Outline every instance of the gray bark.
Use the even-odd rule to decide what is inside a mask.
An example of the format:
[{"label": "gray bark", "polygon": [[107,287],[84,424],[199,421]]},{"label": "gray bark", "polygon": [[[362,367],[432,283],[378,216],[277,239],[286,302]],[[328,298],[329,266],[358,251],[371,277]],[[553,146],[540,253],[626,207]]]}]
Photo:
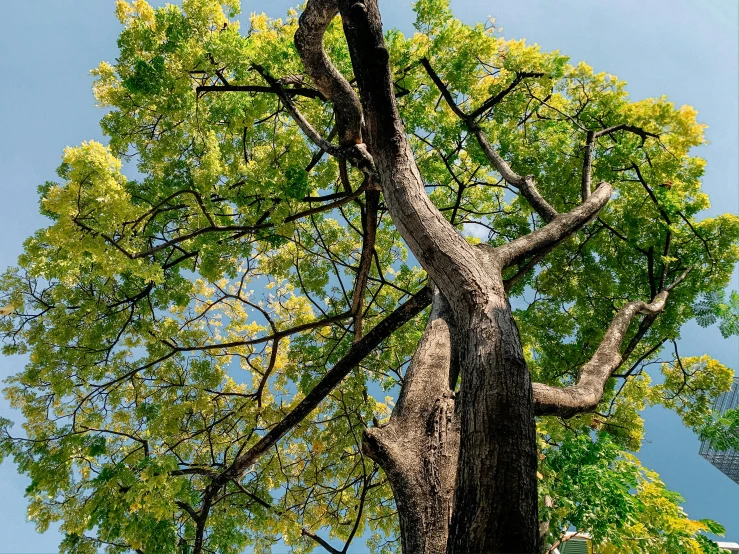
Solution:
[{"label": "gray bark", "polygon": [[455,395],[449,387],[449,377],[452,364],[451,331],[451,311],[437,290],[427,326],[404,379],[404,385],[387,426],[367,430],[363,447],[366,453],[383,468],[392,487],[399,515],[402,551],[408,553],[443,554],[446,550],[448,531],[453,505],[457,460],[459,452],[459,418],[455,411]]}]

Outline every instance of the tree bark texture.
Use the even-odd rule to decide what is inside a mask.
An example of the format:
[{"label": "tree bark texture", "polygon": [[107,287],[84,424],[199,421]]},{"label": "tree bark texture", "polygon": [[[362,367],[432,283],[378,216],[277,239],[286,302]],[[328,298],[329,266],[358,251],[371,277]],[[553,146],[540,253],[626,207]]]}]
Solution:
[{"label": "tree bark texture", "polygon": [[405,376],[404,385],[389,422],[385,427],[368,429],[365,435],[363,448],[384,470],[394,493],[400,521],[402,551],[432,554],[443,554],[446,550],[449,526],[453,507],[457,460],[459,452],[459,418],[455,410],[454,394],[449,385],[450,370],[453,364],[451,344],[451,313],[441,294],[436,291],[426,329]]}]

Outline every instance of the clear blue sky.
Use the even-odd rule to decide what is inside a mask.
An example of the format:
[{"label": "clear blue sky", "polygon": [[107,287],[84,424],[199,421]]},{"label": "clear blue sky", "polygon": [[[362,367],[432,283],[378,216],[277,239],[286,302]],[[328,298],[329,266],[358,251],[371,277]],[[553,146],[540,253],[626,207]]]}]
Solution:
[{"label": "clear blue sky", "polygon": [[[703,186],[713,201],[712,213],[737,212],[739,205],[738,137],[737,0],[520,0],[514,1],[452,0],[454,14],[468,22],[480,21],[493,14],[507,38],[525,38],[549,50],[558,49],[576,61],[585,60],[597,70],[612,73],[627,81],[633,99],[666,95],[677,104],[691,104],[697,108],[711,144],[697,151],[709,161]],[[0,22],[0,72],[7,83],[0,89],[0,199],[5,207],[0,218],[0,269],[13,264],[26,237],[46,223],[37,211],[36,185],[54,177],[63,148],[90,139],[103,140],[97,123],[101,113],[94,105],[87,72],[102,60],[114,61],[119,24],[114,16],[114,0],[4,0]],[[640,456],[645,465],[659,472],[669,487],[684,495],[686,511],[693,517],[714,519],[727,526],[727,539],[739,542],[739,487],[698,456],[699,443],[674,414],[652,408],[646,415],[647,440]],[[0,553],[55,553],[60,537],[54,528],[42,536],[26,521],[24,491],[28,480],[17,475],[10,461],[0,465]],[[682,355],[710,354],[736,370],[739,366],[738,339],[723,340],[715,328],[704,330],[692,325],[685,327],[680,345]],[[410,32],[413,19],[409,0],[380,0],[385,26]],[[303,0],[242,1],[244,12],[265,11],[270,15],[282,16],[288,7]],[[23,358],[1,358],[0,380],[20,370]],[[19,419],[0,398],[0,416]]]}]

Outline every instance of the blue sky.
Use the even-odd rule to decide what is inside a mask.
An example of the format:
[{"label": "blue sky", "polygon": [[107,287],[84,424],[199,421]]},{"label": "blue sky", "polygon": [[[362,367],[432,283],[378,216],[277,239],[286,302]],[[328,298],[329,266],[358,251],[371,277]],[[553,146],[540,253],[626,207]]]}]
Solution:
[{"label": "blue sky", "polygon": [[[739,209],[739,161],[737,1],[733,0],[618,0],[519,0],[515,2],[492,2],[488,0],[452,0],[453,13],[468,23],[494,16],[507,38],[525,38],[549,50],[558,49],[576,61],[585,60],[598,71],[606,71],[626,80],[633,99],[666,95],[677,104],[691,104],[699,110],[699,119],[708,125],[707,136],[711,144],[695,152],[708,160],[704,186],[713,203],[710,215]],[[3,3],[0,25],[0,72],[7,83],[0,89],[0,198],[5,207],[0,222],[0,269],[13,264],[26,237],[45,224],[37,209],[36,185],[54,178],[63,147],[91,139],[104,140],[97,124],[102,112],[94,107],[88,71],[102,60],[114,61],[119,24],[114,16],[114,0],[26,0]],[[647,466],[659,472],[669,487],[686,497],[685,509],[692,517],[716,519],[727,528],[727,539],[739,542],[739,487],[698,456],[699,443],[693,433],[684,429],[677,415],[653,408],[646,413],[646,441],[640,456]],[[13,465],[7,461],[0,466],[0,553],[55,553],[61,535],[54,529],[40,535],[26,519],[23,493],[28,480],[17,475]],[[681,354],[689,356],[708,353],[736,370],[739,366],[738,338],[723,340],[716,328],[702,329],[692,324],[685,327],[680,344]],[[413,17],[409,0],[379,0],[385,25],[411,33]],[[278,17],[299,0],[243,1],[243,12],[262,11]],[[19,370],[24,360],[20,358],[0,358],[0,380]],[[19,419],[0,398],[0,416]]]}]

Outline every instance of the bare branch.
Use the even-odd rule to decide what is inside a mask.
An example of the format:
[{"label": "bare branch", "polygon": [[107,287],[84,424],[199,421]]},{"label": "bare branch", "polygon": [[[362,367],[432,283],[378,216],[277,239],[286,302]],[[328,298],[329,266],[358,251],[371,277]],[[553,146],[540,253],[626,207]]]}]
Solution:
[{"label": "bare branch", "polygon": [[545,74],[541,72],[521,72],[516,74],[516,76],[510,85],[486,101],[480,106],[469,114],[470,118],[475,119],[485,113],[485,112],[499,103],[524,79],[527,78],[543,77]]},{"label": "bare branch", "polygon": [[245,471],[318,406],[327,395],[371,352],[385,339],[429,305],[432,296],[430,288],[426,287],[401,305],[370,331],[359,341],[353,344],[345,356],[337,362],[292,411],[291,411],[251,448],[236,458],[228,469],[212,482],[212,486],[219,486],[235,478],[239,478]]},{"label": "bare branch", "polygon": [[[278,94],[278,90],[270,86],[256,85],[205,85],[196,87],[196,94],[202,94],[210,92],[253,92]],[[289,96],[300,96],[317,99],[326,100],[325,96],[319,91],[305,87],[297,87],[293,88],[284,88],[284,93]]]},{"label": "bare branch", "polygon": [[538,383],[533,383],[534,403],[536,415],[556,415],[562,417],[570,417],[576,414],[594,409],[601,400],[606,382],[625,359],[620,350],[624,337],[634,317],[638,314],[644,314],[649,318],[655,318],[664,308],[670,291],[686,278],[689,270],[687,270],[665,290],[661,292],[649,303],[638,301],[628,303],[618,311],[606,332],[594,355],[582,368],[577,383],[571,386],[562,388]]},{"label": "bare branch", "polygon": [[597,138],[608,135],[621,130],[627,131],[636,134],[642,138],[642,146],[648,137],[650,137],[659,139],[659,135],[646,131],[640,127],[626,124],[620,124],[598,131],[594,133],[594,138]]},{"label": "bare branch", "polygon": [[540,195],[531,176],[522,176],[514,172],[507,163],[492,147],[483,134],[481,128],[475,120],[476,116],[491,108],[502,101],[505,96],[525,77],[533,77],[543,75],[538,73],[520,73],[508,87],[487,101],[470,115],[466,114],[456,103],[451,93],[438,75],[434,70],[427,59],[423,58],[421,62],[434,83],[453,112],[463,121],[470,132],[475,135],[484,154],[506,182],[517,188],[541,217],[547,222],[552,221],[557,214],[556,210]]},{"label": "bare branch", "polygon": [[362,338],[362,331],[364,296],[371,267],[377,228],[377,216],[379,207],[380,191],[373,189],[366,192],[366,205],[364,209],[363,226],[363,241],[358,272],[355,282],[351,309],[354,320],[354,341],[356,342]]},{"label": "bare branch", "polygon": [[512,185],[517,188],[532,207],[547,223],[551,221],[559,214],[541,195],[536,187],[532,176],[521,176],[515,173],[505,161],[491,146],[479,127],[475,126],[470,130],[476,137],[483,152],[488,159],[505,180]]},{"label": "bare branch", "polygon": [[582,181],[581,194],[583,202],[586,201],[591,194],[592,168],[592,153],[594,145],[595,135],[594,131],[588,131],[586,141],[584,156],[582,175]]},{"label": "bare branch", "polygon": [[305,118],[292,101],[286,91],[278,81],[273,77],[259,64],[252,64],[252,66],[275,90],[300,128],[311,141],[327,153],[339,157],[347,156],[341,149],[332,144],[318,133],[318,132]]},{"label": "bare branch", "polygon": [[301,534],[310,538],[325,549],[332,554],[342,554],[341,550],[335,548],[322,538],[316,534],[310,531],[306,526],[301,529]]},{"label": "bare branch", "polygon": [[496,248],[486,246],[482,247],[503,267],[507,267],[552,248],[570,236],[596,216],[609,200],[613,189],[610,184],[603,182],[587,200],[577,207],[567,213],[557,215],[550,223],[539,229]]}]

